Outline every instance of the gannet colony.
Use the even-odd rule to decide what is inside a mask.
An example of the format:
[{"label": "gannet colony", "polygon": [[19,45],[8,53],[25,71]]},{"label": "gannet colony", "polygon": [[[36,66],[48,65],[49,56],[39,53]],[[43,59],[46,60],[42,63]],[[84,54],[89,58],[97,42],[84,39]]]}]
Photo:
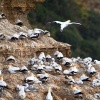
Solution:
[{"label": "gannet colony", "polygon": [[[69,57],[61,51],[58,48],[50,52],[49,53],[47,47],[54,49],[53,48],[52,46],[56,47],[58,44],[63,47],[70,47],[70,45],[68,44],[64,44],[56,41],[52,38],[50,36],[50,32],[46,30],[44,30],[37,28],[33,29],[29,29],[25,26],[24,26],[22,21],[18,19],[19,20],[16,20],[15,24],[11,24],[6,18],[5,14],[2,13],[0,16],[0,100],[100,100],[100,61],[99,61],[95,59],[94,60],[90,57],[83,58],[79,57],[75,58],[76,57]],[[45,48],[41,51],[40,49],[41,47]],[[30,53],[36,51],[38,53]],[[31,49],[28,49],[30,45]],[[60,30],[63,30],[64,26],[63,28]],[[54,22],[58,23],[57,21]],[[23,51],[26,50],[26,52]],[[74,24],[76,23],[71,23]]]}]

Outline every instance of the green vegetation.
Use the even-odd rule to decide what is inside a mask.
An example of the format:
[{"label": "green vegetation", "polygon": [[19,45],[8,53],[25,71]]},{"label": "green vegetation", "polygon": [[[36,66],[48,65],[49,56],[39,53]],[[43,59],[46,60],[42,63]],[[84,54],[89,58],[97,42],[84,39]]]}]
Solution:
[{"label": "green vegetation", "polygon": [[[30,12],[28,18],[33,28],[36,27],[49,30],[51,32],[51,36],[55,38],[56,40],[68,43],[72,45],[72,56],[78,57],[77,56],[85,57],[90,56],[96,59],[100,60],[100,54],[99,56],[100,50],[100,19],[100,14],[88,9],[86,4],[82,2],[79,0],[46,0],[43,4],[39,4],[35,10]],[[77,25],[73,25],[69,26],[61,33],[59,30],[59,25],[51,25],[47,24],[47,22],[57,20],[63,21],[67,20],[69,19],[72,21],[78,22],[82,23],[82,26]]]}]

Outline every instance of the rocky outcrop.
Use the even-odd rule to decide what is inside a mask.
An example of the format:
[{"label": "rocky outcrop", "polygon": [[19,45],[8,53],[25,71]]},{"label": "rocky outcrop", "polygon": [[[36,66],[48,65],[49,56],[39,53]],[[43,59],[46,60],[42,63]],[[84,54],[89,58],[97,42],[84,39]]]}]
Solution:
[{"label": "rocky outcrop", "polygon": [[30,27],[30,26],[27,19],[27,14],[30,10],[34,9],[37,3],[41,3],[45,1],[43,0],[0,0],[0,8],[1,6],[0,11],[6,14],[7,15],[7,19],[11,22],[14,23],[16,19],[19,19],[23,21],[24,23],[24,25],[28,26],[26,27]]}]

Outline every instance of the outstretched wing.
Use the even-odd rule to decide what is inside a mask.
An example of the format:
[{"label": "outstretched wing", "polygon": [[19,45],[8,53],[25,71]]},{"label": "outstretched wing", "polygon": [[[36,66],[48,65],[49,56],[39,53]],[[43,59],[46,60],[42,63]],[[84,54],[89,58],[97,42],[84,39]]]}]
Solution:
[{"label": "outstretched wing", "polygon": [[77,24],[81,25],[81,23],[72,22],[70,23],[68,24]]},{"label": "outstretched wing", "polygon": [[53,23],[62,24],[64,22],[58,21],[53,21]]}]

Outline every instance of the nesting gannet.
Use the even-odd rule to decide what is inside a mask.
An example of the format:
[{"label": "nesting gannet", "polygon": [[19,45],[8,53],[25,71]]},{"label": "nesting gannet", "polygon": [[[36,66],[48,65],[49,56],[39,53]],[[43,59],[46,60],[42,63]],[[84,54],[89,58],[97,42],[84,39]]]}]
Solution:
[{"label": "nesting gannet", "polygon": [[15,34],[13,36],[12,35],[10,39],[11,41],[18,40],[19,39],[19,35],[17,33]]},{"label": "nesting gannet", "polygon": [[94,96],[96,99],[100,99],[100,93],[95,93]]},{"label": "nesting gannet", "polygon": [[62,66],[58,64],[54,67],[54,68],[56,72],[61,72],[62,70]]},{"label": "nesting gannet", "polygon": [[4,76],[0,75],[0,87],[7,87],[7,84],[4,80],[3,82],[3,77]]},{"label": "nesting gannet", "polygon": [[88,69],[87,71],[90,75],[94,75],[92,74],[96,73],[96,69],[92,66],[90,65],[89,67],[88,65]]},{"label": "nesting gannet", "polygon": [[70,74],[73,74],[71,75],[76,74],[79,72],[79,71],[77,67],[78,66],[74,66],[69,69]]},{"label": "nesting gannet", "polygon": [[6,17],[7,16],[3,13],[0,14],[0,19],[5,19]]},{"label": "nesting gannet", "polygon": [[39,64],[39,66],[37,68],[37,72],[40,73],[41,73],[44,68],[44,65]]},{"label": "nesting gannet", "polygon": [[45,56],[44,52],[41,52],[38,58],[43,61],[45,60]]},{"label": "nesting gannet", "polygon": [[21,20],[17,19],[15,23],[17,25],[21,27],[23,26],[23,22]]},{"label": "nesting gannet", "polygon": [[94,60],[94,64],[100,65],[100,61],[96,60]]},{"label": "nesting gannet", "polygon": [[75,82],[75,81],[72,76],[67,76],[65,77],[67,82],[70,84],[74,84]]},{"label": "nesting gannet", "polygon": [[26,98],[26,94],[24,90],[24,86],[21,86],[18,94],[21,99],[25,99]]},{"label": "nesting gannet", "polygon": [[58,50],[54,52],[54,56],[56,56],[56,58],[59,52]]},{"label": "nesting gannet", "polygon": [[49,87],[48,90],[47,97],[46,95],[46,100],[53,100],[53,97],[51,93],[51,87]]},{"label": "nesting gannet", "polygon": [[87,65],[91,64],[92,60],[92,58],[90,57],[86,57],[88,58],[84,58],[83,61],[84,64]]},{"label": "nesting gannet", "polygon": [[[82,25],[80,23],[72,22],[69,20],[68,20],[64,22],[58,21],[53,21],[52,23],[55,23],[60,24],[60,30],[62,33],[63,29],[72,24],[77,24]],[[52,22],[48,22],[50,23]]]},{"label": "nesting gannet", "polygon": [[89,81],[89,77],[84,74],[82,74],[80,78],[82,81]]},{"label": "nesting gannet", "polygon": [[94,76],[92,79],[92,84],[93,88],[95,86],[100,86],[100,80],[95,78]]},{"label": "nesting gannet", "polygon": [[7,67],[9,72],[11,73],[15,73],[20,71],[20,68],[18,67],[13,67],[12,65],[8,65]]},{"label": "nesting gannet", "polygon": [[77,96],[81,96],[81,98],[83,93],[81,89],[81,88],[77,86],[73,86],[72,88],[73,94]]},{"label": "nesting gannet", "polygon": [[75,77],[77,78],[74,79],[76,84],[83,84],[83,81],[79,78]]},{"label": "nesting gannet", "polygon": [[29,60],[27,65],[29,65],[30,66],[35,64],[35,58],[33,58]]},{"label": "nesting gannet", "polygon": [[4,34],[0,34],[0,40],[4,40],[6,37]]},{"label": "nesting gannet", "polygon": [[41,74],[37,74],[37,77],[39,77],[40,81],[45,82],[46,82],[49,77],[49,74],[48,73],[45,73]]},{"label": "nesting gannet", "polygon": [[19,35],[19,39],[23,39],[27,37],[27,34],[23,32],[20,32]]},{"label": "nesting gannet", "polygon": [[58,52],[57,57],[58,60],[61,60],[63,58],[63,54],[60,52]]},{"label": "nesting gannet", "polygon": [[32,72],[30,72],[30,76],[28,76],[25,80],[25,82],[30,83],[34,83],[32,82],[36,83],[40,83],[42,82],[38,80]]},{"label": "nesting gannet", "polygon": [[20,69],[20,71],[24,73],[29,72],[28,68],[26,66],[22,66]]},{"label": "nesting gannet", "polygon": [[16,61],[15,57],[11,56],[7,57],[6,61],[11,61],[15,62]]},{"label": "nesting gannet", "polygon": [[52,57],[48,54],[47,53],[46,57],[45,57],[47,62],[50,62]]},{"label": "nesting gannet", "polygon": [[62,64],[65,66],[67,66],[71,64],[72,63],[72,59],[65,57],[63,58],[62,59]]},{"label": "nesting gannet", "polygon": [[44,30],[38,28],[34,28],[33,32],[34,30],[34,34],[42,34],[43,33],[44,35]]}]

